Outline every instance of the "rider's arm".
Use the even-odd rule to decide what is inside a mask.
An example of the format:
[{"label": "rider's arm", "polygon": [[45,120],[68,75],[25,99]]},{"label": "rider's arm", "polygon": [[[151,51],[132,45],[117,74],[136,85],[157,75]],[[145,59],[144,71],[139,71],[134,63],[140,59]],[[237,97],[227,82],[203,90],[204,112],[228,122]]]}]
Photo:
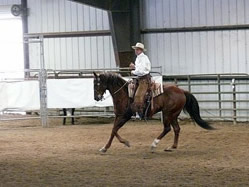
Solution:
[{"label": "rider's arm", "polygon": [[129,66],[129,67],[131,70],[135,70],[135,64],[131,62]]},{"label": "rider's arm", "polygon": [[149,58],[146,56],[144,61],[146,65],[144,66],[146,67],[144,67],[146,71],[150,72],[151,70],[151,64]]}]

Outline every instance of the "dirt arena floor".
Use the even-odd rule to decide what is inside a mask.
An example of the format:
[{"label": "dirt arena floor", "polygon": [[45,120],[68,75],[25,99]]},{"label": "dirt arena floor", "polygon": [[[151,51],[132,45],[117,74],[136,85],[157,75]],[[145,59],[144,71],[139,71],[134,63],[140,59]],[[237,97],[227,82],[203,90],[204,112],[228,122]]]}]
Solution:
[{"label": "dirt arena floor", "polygon": [[[150,153],[149,147],[154,139],[162,131],[162,126],[159,121],[152,121],[147,124],[144,122],[130,122],[123,127],[120,131],[120,135],[130,141],[132,147],[128,148],[121,144],[115,139],[111,148],[106,154],[100,154],[98,151],[108,140],[112,126],[110,120],[94,119],[82,119],[77,121],[77,125],[73,126],[69,125],[65,126],[61,126],[61,119],[56,120],[50,120],[51,128],[41,128],[38,120],[29,121],[7,122],[0,122],[0,186],[113,186],[249,186],[249,124],[215,123],[212,125],[219,130],[211,131],[207,131],[202,129],[190,122],[181,122],[181,128],[182,128],[178,150],[170,152],[163,152],[164,148],[169,147],[173,142],[173,130],[159,143],[156,153]],[[102,125],[100,122],[106,122]]]}]

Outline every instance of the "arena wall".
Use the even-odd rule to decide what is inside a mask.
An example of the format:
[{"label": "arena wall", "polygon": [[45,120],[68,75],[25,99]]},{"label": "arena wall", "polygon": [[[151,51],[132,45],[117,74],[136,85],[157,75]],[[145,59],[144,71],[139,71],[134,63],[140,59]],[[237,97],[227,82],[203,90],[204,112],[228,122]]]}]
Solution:
[{"label": "arena wall", "polygon": [[[71,2],[67,0],[28,0],[29,15],[28,18],[28,27],[29,33],[49,33],[58,32],[56,33],[65,32],[90,31],[94,31],[109,30],[109,22],[107,12],[99,9],[94,8],[77,3]],[[116,67],[111,36],[93,36],[91,37],[79,37],[53,38],[45,39],[44,42],[45,56],[46,68],[51,69],[85,69],[108,68],[114,68]],[[39,68],[39,46],[33,44],[30,48],[30,68]]]},{"label": "arena wall", "polygon": [[6,5],[19,4],[21,3],[21,0],[0,0],[0,6]]},{"label": "arena wall", "polygon": [[[147,33],[143,35],[144,41],[148,49],[148,54],[154,66],[163,66],[163,73],[168,75],[177,74],[222,73],[244,73],[249,71],[248,58],[249,29],[236,29],[237,26],[244,26],[249,23],[249,2],[242,0],[176,0],[145,0],[141,1],[142,9],[142,24],[143,30],[150,29],[173,28],[177,29],[182,28],[193,28],[192,32],[177,31],[164,33]],[[230,26],[230,29],[203,31],[198,31],[199,27],[207,27],[219,26]]]}]

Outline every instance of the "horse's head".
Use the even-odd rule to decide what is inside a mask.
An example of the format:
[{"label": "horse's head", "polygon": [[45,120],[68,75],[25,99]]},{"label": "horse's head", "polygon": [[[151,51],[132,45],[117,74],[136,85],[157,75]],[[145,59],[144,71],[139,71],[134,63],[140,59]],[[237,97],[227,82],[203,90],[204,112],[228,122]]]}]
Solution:
[{"label": "horse's head", "polygon": [[107,89],[108,84],[107,83],[107,76],[104,74],[98,74],[94,72],[93,71],[94,77],[94,99],[97,101],[99,101],[103,99],[103,96],[105,92]]}]

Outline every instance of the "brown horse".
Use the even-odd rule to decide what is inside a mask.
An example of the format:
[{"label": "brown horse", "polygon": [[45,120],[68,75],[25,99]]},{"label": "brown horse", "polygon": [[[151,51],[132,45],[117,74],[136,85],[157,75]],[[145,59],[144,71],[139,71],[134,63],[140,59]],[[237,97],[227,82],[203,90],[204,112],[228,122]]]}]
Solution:
[{"label": "brown horse", "polygon": [[[171,126],[173,127],[175,136],[174,139],[173,149],[177,149],[180,129],[177,119],[179,115],[184,108],[188,112],[193,120],[201,127],[209,130],[213,129],[209,124],[200,117],[199,105],[195,97],[190,93],[179,88],[174,85],[164,85],[163,88],[164,93],[154,98],[153,105],[152,109],[148,112],[148,117],[152,117],[156,112],[162,111],[163,115],[163,120],[164,128],[162,132],[153,142],[151,146],[151,150],[154,151],[154,150],[161,139],[171,130]],[[113,99],[115,117],[114,124],[108,143],[102,148],[99,151],[104,153],[109,149],[113,140],[114,136],[122,143],[129,147],[131,146],[128,141],[124,139],[118,134],[118,130],[129,120],[130,120],[133,114],[130,105],[132,102],[128,95],[128,82],[123,79],[119,75],[110,73],[106,73],[96,74],[94,71],[94,98],[97,102],[103,99],[103,95],[107,89],[110,93]]]}]

